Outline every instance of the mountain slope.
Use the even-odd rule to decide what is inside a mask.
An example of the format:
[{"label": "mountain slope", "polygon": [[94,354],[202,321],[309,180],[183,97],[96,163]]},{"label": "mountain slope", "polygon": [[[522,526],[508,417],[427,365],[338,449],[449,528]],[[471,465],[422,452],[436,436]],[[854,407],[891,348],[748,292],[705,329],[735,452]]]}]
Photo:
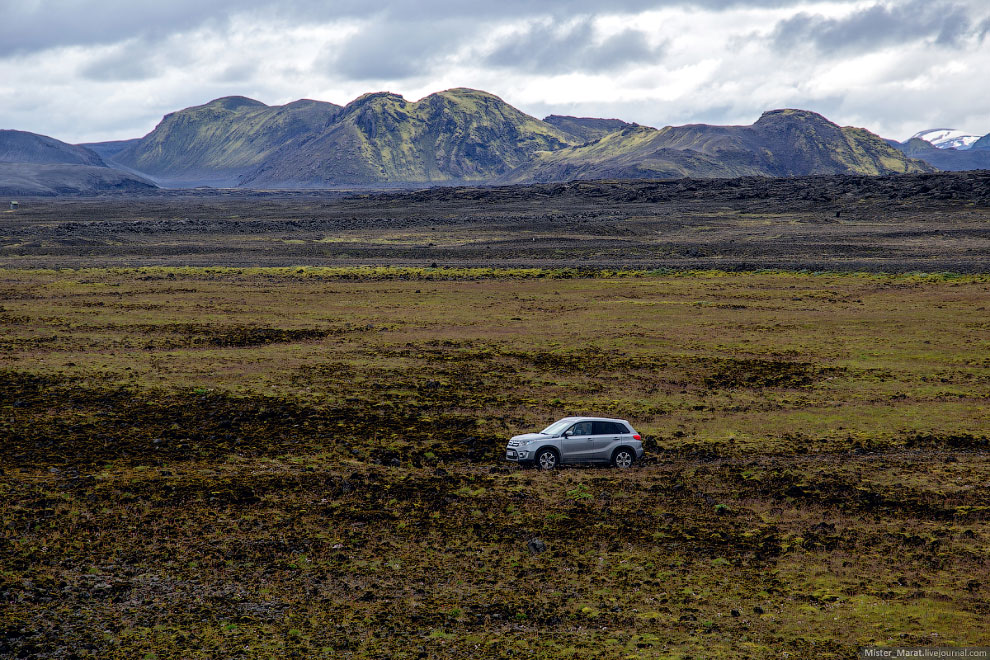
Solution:
[{"label": "mountain slope", "polygon": [[760,174],[760,169],[727,165],[700,152],[667,147],[658,140],[661,131],[648,127],[635,127],[606,135],[598,140],[581,146],[537,154],[534,159],[499,179],[498,183],[552,182],[574,180],[633,178],[728,177]]},{"label": "mountain slope", "polygon": [[909,157],[922,160],[942,170],[949,171],[957,171],[990,169],[990,141],[985,137],[973,144],[968,149],[962,150],[947,148],[939,148],[924,140],[917,138],[913,138],[904,143],[895,144],[896,148]]},{"label": "mountain slope", "polygon": [[241,185],[259,187],[358,185],[376,185],[400,183],[431,183],[490,180],[529,160],[536,151],[553,150],[580,143],[581,139],[523,113],[495,96],[482,91],[459,88],[433,94],[415,102],[406,101],[402,96],[389,93],[367,94],[348,104],[322,133],[303,143],[288,144],[243,178]]},{"label": "mountain slope", "polygon": [[140,142],[140,138],[133,138],[133,139],[109,141],[90,143],[84,143],[77,145],[88,149],[98,154],[107,163],[111,162],[114,156],[125,149],[134,145]]},{"label": "mountain slope", "polygon": [[537,155],[535,159],[502,178],[500,182],[553,181],[568,178],[672,178],[680,176],[715,177],[756,175],[773,176],[793,176],[815,174],[860,174],[873,175],[933,171],[931,166],[911,159],[875,135],[863,129],[840,127],[816,113],[798,110],[775,110],[767,112],[752,126],[713,126],[701,124],[655,129],[640,127],[610,134],[593,143]]},{"label": "mountain slope", "polygon": [[70,164],[96,166],[105,166],[103,160],[94,152],[84,147],[68,144],[47,136],[16,130],[0,130],[0,162],[46,164]]},{"label": "mountain slope", "polygon": [[71,145],[47,136],[22,131],[0,130],[0,195],[13,195],[99,194],[103,192],[123,190],[130,191],[150,190],[157,186],[142,178],[107,166],[97,153],[81,146]]},{"label": "mountain slope", "polygon": [[166,115],[154,130],[142,139],[112,156],[114,162],[149,175],[166,185],[234,185],[242,174],[261,163],[271,154],[296,140],[305,140],[323,129],[339,113],[340,105],[309,100],[301,100],[281,106],[271,106],[243,97],[224,97],[205,104]]},{"label": "mountain slope", "polygon": [[617,119],[605,119],[581,117],[554,115],[549,115],[542,120],[564,131],[576,136],[587,142],[598,140],[608,134],[637,126],[637,124],[627,122]]},{"label": "mountain slope", "polygon": [[155,184],[132,174],[108,167],[65,163],[48,164],[30,163],[0,163],[0,195],[32,195],[47,196],[63,194],[79,194],[86,195],[117,191],[139,192],[152,190],[158,188]]},{"label": "mountain slope", "polygon": [[384,92],[363,95],[346,106],[307,100],[272,107],[246,97],[226,97],[166,115],[155,129],[141,140],[94,144],[109,162],[172,187],[205,185],[265,188],[380,187],[395,185],[480,182],[501,183],[601,178],[664,178],[848,174],[871,175],[935,171],[931,165],[907,157],[900,145],[892,144],[863,129],[840,127],[814,112],[784,109],[766,112],[751,126],[715,126],[700,124],[655,129],[617,120],[549,115],[544,122],[522,112],[487,92],[458,87],[411,102],[396,94]]}]

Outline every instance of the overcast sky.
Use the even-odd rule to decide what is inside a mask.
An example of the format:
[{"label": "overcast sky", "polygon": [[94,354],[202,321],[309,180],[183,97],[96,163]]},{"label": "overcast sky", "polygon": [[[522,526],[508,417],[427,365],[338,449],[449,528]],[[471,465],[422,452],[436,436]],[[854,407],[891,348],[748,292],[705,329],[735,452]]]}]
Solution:
[{"label": "overcast sky", "polygon": [[365,92],[388,90],[412,100],[453,86],[484,89],[538,118],[550,113],[620,118],[658,127],[688,123],[750,124],[766,109],[789,107],[818,111],[839,124],[865,127],[885,137],[903,139],[926,128],[958,128],[980,135],[990,133],[990,3],[985,0],[705,0],[697,2],[674,0],[505,0],[478,2],[467,0],[283,0],[275,4],[258,0],[0,0],[0,127],[27,130],[74,142],[140,137],[150,131],[165,113],[228,95],[245,95],[273,105],[305,97],[345,104]]}]

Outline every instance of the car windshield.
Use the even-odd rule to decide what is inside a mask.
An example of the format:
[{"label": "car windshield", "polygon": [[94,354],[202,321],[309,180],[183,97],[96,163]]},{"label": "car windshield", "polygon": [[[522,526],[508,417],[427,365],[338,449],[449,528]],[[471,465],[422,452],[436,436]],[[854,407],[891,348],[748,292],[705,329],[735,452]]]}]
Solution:
[{"label": "car windshield", "polygon": [[569,420],[564,419],[556,422],[547,427],[540,432],[541,434],[550,435],[557,435],[561,433],[575,422],[573,419]]}]

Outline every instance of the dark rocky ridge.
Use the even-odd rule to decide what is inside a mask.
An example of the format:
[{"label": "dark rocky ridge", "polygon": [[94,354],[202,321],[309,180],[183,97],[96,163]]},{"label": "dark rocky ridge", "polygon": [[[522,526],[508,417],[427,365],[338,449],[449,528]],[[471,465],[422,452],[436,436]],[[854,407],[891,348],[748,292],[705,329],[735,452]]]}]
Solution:
[{"label": "dark rocky ridge", "polygon": [[553,115],[548,115],[543,121],[573,135],[580,137],[589,142],[597,140],[610,133],[638,126],[634,123],[630,123],[619,119],[606,119]]},{"label": "dark rocky ridge", "polygon": [[0,236],[0,266],[64,267],[161,265],[244,266],[369,265],[687,269],[751,270],[765,268],[849,271],[990,272],[990,172],[873,176],[602,181],[495,187],[437,187],[417,191],[351,195],[325,191],[160,191],[148,194],[110,194],[94,199],[22,200],[21,210],[7,215]]}]

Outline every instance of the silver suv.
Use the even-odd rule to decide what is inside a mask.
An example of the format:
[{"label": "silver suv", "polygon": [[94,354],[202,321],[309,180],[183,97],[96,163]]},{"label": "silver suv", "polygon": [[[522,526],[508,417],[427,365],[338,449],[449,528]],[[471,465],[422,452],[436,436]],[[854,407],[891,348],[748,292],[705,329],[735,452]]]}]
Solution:
[{"label": "silver suv", "polygon": [[553,469],[562,463],[610,463],[616,467],[627,468],[636,460],[642,457],[644,452],[640,436],[626,420],[594,417],[568,417],[555,422],[538,433],[532,433],[511,437],[506,448],[506,459],[523,464],[534,464],[541,469]]}]

